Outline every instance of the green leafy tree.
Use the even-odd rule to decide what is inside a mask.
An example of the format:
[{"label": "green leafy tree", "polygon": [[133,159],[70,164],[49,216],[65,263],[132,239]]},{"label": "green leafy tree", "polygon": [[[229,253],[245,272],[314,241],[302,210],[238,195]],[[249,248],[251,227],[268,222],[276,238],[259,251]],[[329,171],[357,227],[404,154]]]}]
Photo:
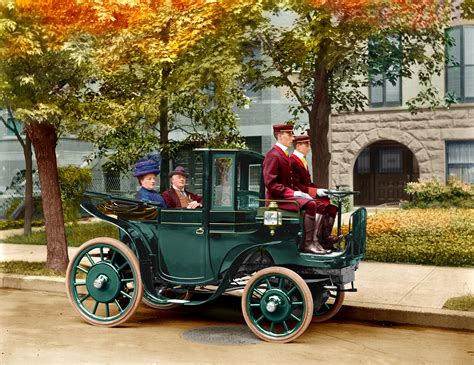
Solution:
[{"label": "green leafy tree", "polygon": [[32,232],[33,206],[33,176],[32,153],[31,141],[28,135],[22,136],[22,131],[20,127],[21,124],[14,118],[13,112],[9,106],[6,98],[3,103],[7,111],[7,117],[6,119],[0,116],[0,119],[6,128],[14,134],[21,146],[23,151],[25,162],[25,181],[24,204],[24,222],[23,227],[24,231],[24,235],[30,235]]},{"label": "green leafy tree", "polygon": [[71,59],[69,51],[60,47],[56,42],[53,35],[41,24],[41,19],[31,13],[22,12],[10,2],[0,4],[1,25],[0,30],[0,49],[2,61],[0,65],[0,91],[3,97],[9,100],[17,118],[23,121],[26,134],[31,141],[34,149],[38,167],[42,193],[43,208],[48,239],[47,254],[47,264],[50,269],[65,270],[68,262],[68,258],[63,215],[60,196],[55,149],[59,134],[65,130],[63,111],[70,98],[74,98],[75,90],[83,86],[84,68]]},{"label": "green leafy tree", "polygon": [[[243,61],[249,32],[261,14],[261,5],[252,1],[222,1],[210,6],[182,8],[169,4],[151,12],[149,17],[124,30],[98,40],[96,59],[99,67],[95,92],[88,92],[80,103],[79,108],[83,108],[82,120],[90,119],[93,123],[85,123],[81,135],[97,144],[99,155],[109,157],[108,168],[124,171],[140,157],[154,149],[159,149],[163,155],[162,174],[166,176],[169,166],[168,159],[184,144],[206,145],[211,146],[242,146],[237,125],[237,117],[231,108],[243,105],[246,101],[240,90],[240,76],[243,70]],[[172,131],[179,131],[186,139],[180,142],[169,140]],[[89,128],[101,123],[101,128]],[[163,189],[167,179],[162,179]]]},{"label": "green leafy tree", "polygon": [[92,181],[92,171],[88,168],[83,168],[72,165],[68,165],[59,168],[58,170],[60,183],[61,199],[63,206],[65,219],[76,224],[77,220],[81,201],[84,193]]},{"label": "green leafy tree", "polygon": [[369,102],[363,91],[371,84],[382,82],[373,76],[383,73],[392,84],[399,77],[411,78],[417,76],[422,87],[420,94],[409,103],[411,110],[416,111],[423,105],[435,106],[442,102],[435,87],[431,83],[431,77],[440,73],[444,65],[445,25],[449,18],[449,4],[425,0],[418,3],[400,0],[378,1],[342,1],[329,1],[315,0],[297,1],[267,1],[267,9],[274,14],[295,20],[284,27],[268,21],[260,26],[256,38],[263,57],[250,61],[251,70],[249,78],[257,89],[273,86],[289,88],[289,96],[298,102],[290,109],[293,115],[292,121],[308,126],[312,143],[314,180],[320,186],[329,186],[329,166],[331,158],[328,141],[330,115],[332,111],[362,111]]}]

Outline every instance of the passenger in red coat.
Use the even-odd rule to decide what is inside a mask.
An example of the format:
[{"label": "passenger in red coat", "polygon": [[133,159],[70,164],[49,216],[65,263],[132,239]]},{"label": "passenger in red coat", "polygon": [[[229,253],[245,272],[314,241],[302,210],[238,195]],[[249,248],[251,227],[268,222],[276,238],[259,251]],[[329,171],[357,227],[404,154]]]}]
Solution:
[{"label": "passenger in red coat", "polygon": [[320,189],[312,182],[306,158],[311,149],[310,139],[309,136],[303,135],[295,137],[293,142],[294,146],[294,151],[290,158],[291,165],[292,179],[295,189],[299,190],[308,194],[315,199],[316,207],[316,211],[315,222],[321,222],[320,235],[321,243],[324,248],[334,250],[334,245],[339,243],[343,236],[332,236],[331,233],[338,210],[336,206],[332,205],[328,197],[326,189]]},{"label": "passenger in red coat", "polygon": [[172,170],[169,174],[171,182],[171,187],[162,193],[163,198],[165,201],[168,208],[181,208],[194,209],[202,207],[202,197],[187,190],[185,188],[188,175],[183,166],[177,166],[173,172]]},{"label": "passenger in red coat", "polygon": [[278,203],[279,207],[284,210],[297,211],[300,209],[305,209],[304,224],[305,234],[305,238],[300,246],[300,251],[305,253],[320,254],[330,253],[331,251],[323,248],[319,241],[319,231],[315,230],[316,203],[311,196],[295,188],[293,183],[288,148],[292,145],[293,139],[293,127],[290,125],[273,125],[273,131],[277,142],[266,155],[263,164],[263,176],[266,189],[266,199],[281,200],[287,200],[288,202]]}]

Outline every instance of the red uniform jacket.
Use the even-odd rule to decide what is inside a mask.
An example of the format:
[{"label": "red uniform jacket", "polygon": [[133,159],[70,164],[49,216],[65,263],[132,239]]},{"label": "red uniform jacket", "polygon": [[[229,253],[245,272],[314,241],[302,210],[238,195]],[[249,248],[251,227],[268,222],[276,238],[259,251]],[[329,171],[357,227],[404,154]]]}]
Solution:
[{"label": "red uniform jacket", "polygon": [[315,199],[317,195],[316,193],[317,189],[317,186],[311,182],[311,176],[309,172],[299,157],[294,154],[290,155],[290,161],[291,169],[293,184],[295,189],[306,193],[310,195]]},{"label": "red uniform jacket", "polygon": [[263,164],[263,176],[266,189],[266,199],[285,200],[296,202],[298,204],[290,203],[278,203],[279,207],[286,210],[296,211],[308,202],[309,199],[293,197],[294,190],[299,190],[294,188],[292,178],[290,163],[290,158],[286,155],[282,149],[275,145],[266,155]]},{"label": "red uniform jacket", "polygon": [[329,197],[317,197],[317,185],[311,182],[311,176],[309,172],[304,165],[300,158],[293,153],[290,158],[293,185],[295,189],[307,193],[316,199],[317,212],[323,215],[330,203]]},{"label": "red uniform jacket", "polygon": [[[168,208],[181,208],[181,206],[179,198],[174,188],[171,187],[163,192],[162,195],[165,201]],[[190,201],[197,201],[198,203],[202,203],[202,197],[198,195],[185,190],[186,195],[192,200]]]}]

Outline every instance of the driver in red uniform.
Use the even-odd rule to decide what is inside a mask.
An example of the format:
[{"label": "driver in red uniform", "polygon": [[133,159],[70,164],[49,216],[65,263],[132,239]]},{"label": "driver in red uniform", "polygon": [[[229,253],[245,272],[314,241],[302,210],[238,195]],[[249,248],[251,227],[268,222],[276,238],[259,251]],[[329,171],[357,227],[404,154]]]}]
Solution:
[{"label": "driver in red uniform", "polygon": [[332,230],[338,210],[336,206],[331,204],[327,194],[327,190],[319,188],[311,182],[311,178],[306,157],[311,150],[310,136],[305,135],[295,137],[293,142],[294,146],[294,151],[290,157],[291,169],[294,188],[308,194],[315,199],[316,209],[315,221],[317,225],[323,225],[314,229],[320,232],[319,241],[322,246],[326,249],[336,250],[334,245],[338,244],[343,236],[331,236]]},{"label": "driver in red uniform", "polygon": [[273,132],[277,142],[266,155],[263,164],[263,176],[266,189],[266,199],[283,200],[288,200],[288,203],[277,203],[281,209],[292,211],[298,211],[298,209],[305,209],[304,222],[305,237],[300,247],[300,252],[320,255],[332,252],[323,248],[320,241],[321,221],[315,221],[317,207],[316,203],[310,195],[294,187],[291,171],[288,149],[293,144],[293,126],[284,124],[273,125]]}]

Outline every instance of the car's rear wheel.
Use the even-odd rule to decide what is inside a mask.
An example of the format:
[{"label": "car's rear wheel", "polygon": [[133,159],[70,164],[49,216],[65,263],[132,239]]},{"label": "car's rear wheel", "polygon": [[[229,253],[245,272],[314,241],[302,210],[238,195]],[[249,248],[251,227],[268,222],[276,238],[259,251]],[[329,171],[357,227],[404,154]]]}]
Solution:
[{"label": "car's rear wheel", "polygon": [[338,313],[342,306],[344,301],[345,295],[344,291],[324,289],[321,285],[311,285],[310,288],[313,298],[314,305],[314,309],[312,321],[314,323],[318,323],[326,321],[333,317]]},{"label": "car's rear wheel", "polygon": [[125,322],[135,313],[141,301],[143,294],[143,288],[138,260],[130,248],[118,240],[106,237],[91,239],[83,244],[68,265],[66,277],[67,294],[73,307],[85,321],[98,326],[111,327]]},{"label": "car's rear wheel", "polygon": [[281,267],[269,267],[255,273],[245,286],[242,298],[242,311],[247,325],[256,336],[268,342],[288,342],[296,339],[306,330],[311,321],[313,310],[313,302],[310,290],[304,280],[294,271]]}]

